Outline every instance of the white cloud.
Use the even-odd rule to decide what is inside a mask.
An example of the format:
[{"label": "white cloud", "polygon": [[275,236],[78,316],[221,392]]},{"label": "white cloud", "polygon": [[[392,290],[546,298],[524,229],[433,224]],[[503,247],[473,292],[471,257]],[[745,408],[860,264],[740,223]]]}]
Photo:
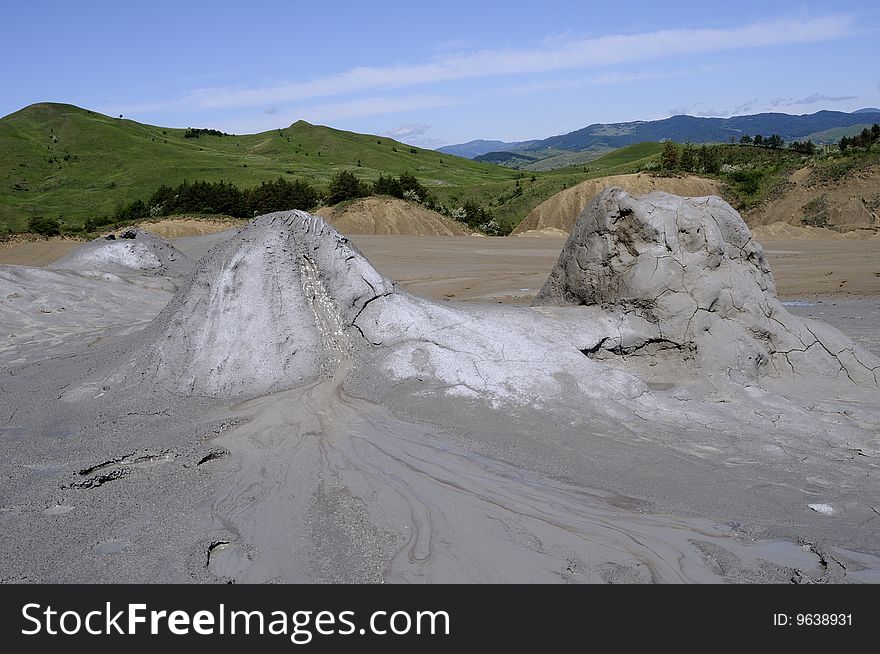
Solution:
[{"label": "white cloud", "polygon": [[817,92],[799,100],[795,100],[790,104],[795,105],[799,105],[814,104],[818,102],[839,102],[854,99],[858,96],[833,96],[822,94]]},{"label": "white cloud", "polygon": [[422,123],[411,123],[409,124],[402,125],[386,130],[383,134],[397,139],[423,135],[430,130],[430,125]]},{"label": "white cloud", "polygon": [[789,97],[778,97],[763,103],[757,98],[748,101],[729,109],[706,108],[699,102],[692,105],[684,105],[673,107],[668,110],[669,115],[691,115],[703,117],[728,117],[744,115],[801,106],[810,105],[822,102],[841,102],[854,99],[858,96],[833,96],[816,92],[800,99],[793,99]]},{"label": "white cloud", "polygon": [[432,126],[422,123],[409,123],[385,130],[382,134],[407,144],[420,146],[426,148],[433,148],[443,145],[443,141],[427,135]]},{"label": "white cloud", "polygon": [[294,108],[292,112],[309,122],[325,123],[341,119],[442,107],[459,104],[463,101],[455,97],[421,94],[415,94],[407,96],[383,96],[363,98]]},{"label": "white cloud", "polygon": [[234,87],[197,89],[176,100],[120,109],[127,113],[142,113],[171,108],[213,109],[299,102],[315,98],[408,87],[457,80],[591,68],[641,61],[652,61],[665,57],[833,40],[847,35],[853,27],[853,19],[846,15],[828,15],[814,18],[787,18],[760,21],[743,26],[723,29],[672,29],[632,34],[622,34],[559,42],[558,38],[545,39],[540,46],[528,49],[484,50],[440,56],[428,62],[380,67],[356,67],[340,73],[307,81],[290,82],[255,88]]},{"label": "white cloud", "polygon": [[543,92],[603,85],[672,78],[684,74],[679,72],[614,71],[608,71],[593,76],[574,79],[529,82],[522,84],[491,89],[484,91],[479,95],[491,97],[534,94]]},{"label": "white cloud", "polygon": [[858,96],[834,96],[815,92],[801,99],[795,99],[788,97],[781,97],[775,98],[766,105],[771,108],[786,107],[792,107],[815,104],[821,102],[841,102],[854,99]]}]

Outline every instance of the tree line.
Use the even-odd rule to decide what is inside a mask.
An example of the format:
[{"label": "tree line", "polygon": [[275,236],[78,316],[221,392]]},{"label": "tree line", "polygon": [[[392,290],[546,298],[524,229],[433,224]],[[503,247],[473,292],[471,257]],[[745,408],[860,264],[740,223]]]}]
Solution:
[{"label": "tree line", "polygon": [[244,218],[273,211],[292,209],[310,209],[318,205],[319,192],[305,180],[290,181],[280,177],[276,180],[262,183],[258,186],[248,189],[241,189],[229,182],[185,181],[175,186],[162,185],[147,199],[137,199],[129,203],[118,205],[112,214],[101,217],[88,218],[85,223],[84,231],[93,231],[98,227],[106,224],[185,213],[222,214],[238,218]]},{"label": "tree line", "polygon": [[199,138],[203,135],[220,136],[227,136],[229,135],[217,129],[199,128],[187,128],[184,134],[184,138]]},{"label": "tree line", "polygon": [[[84,231],[91,232],[104,225],[184,213],[221,214],[239,218],[247,218],[267,213],[292,209],[311,210],[323,203],[334,205],[342,202],[372,195],[385,195],[417,203],[489,234],[499,234],[497,224],[491,212],[476,202],[466,202],[464,206],[451,210],[438,202],[433,194],[410,173],[404,172],[397,176],[380,174],[377,180],[372,183],[365,182],[348,170],[341,170],[333,176],[325,194],[304,180],[288,180],[282,177],[248,189],[242,189],[229,182],[185,181],[175,186],[162,185],[146,199],[137,199],[126,204],[119,204],[112,214],[85,219]],[[47,228],[41,222],[33,227]]]},{"label": "tree line", "polygon": [[701,172],[711,174],[716,174],[720,171],[722,163],[722,157],[718,147],[702,145],[698,148],[687,142],[680,146],[671,141],[666,141],[660,159],[660,168],[666,171]]},{"label": "tree line", "polygon": [[849,148],[854,148],[859,147],[869,150],[874,143],[880,139],[880,124],[874,123],[871,128],[864,128],[861,133],[852,137],[843,136],[840,140],[838,145],[841,152],[845,151]]},{"label": "tree line", "polygon": [[780,149],[784,147],[785,142],[780,135],[776,134],[766,137],[760,134],[756,134],[753,136],[746,134],[740,137],[740,143],[744,145],[753,145],[759,147],[765,147],[773,149]]}]

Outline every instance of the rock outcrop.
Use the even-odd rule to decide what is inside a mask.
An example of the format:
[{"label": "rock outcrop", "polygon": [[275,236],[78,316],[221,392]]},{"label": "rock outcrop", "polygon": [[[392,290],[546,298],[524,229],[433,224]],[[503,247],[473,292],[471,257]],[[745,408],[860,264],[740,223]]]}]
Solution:
[{"label": "rock outcrop", "polygon": [[840,332],[820,323],[802,320],[789,314],[777,299],[772,275],[761,245],[754,241],[741,217],[731,206],[716,196],[686,198],[656,191],[637,198],[616,187],[602,192],[582,211],[551,275],[535,301],[535,305],[598,305],[620,316],[619,333],[611,335],[595,350],[623,354],[650,353],[669,348],[693,359],[707,372],[720,372],[740,382],[770,372],[812,374],[849,379],[857,383],[876,384],[880,361],[856,346]]}]

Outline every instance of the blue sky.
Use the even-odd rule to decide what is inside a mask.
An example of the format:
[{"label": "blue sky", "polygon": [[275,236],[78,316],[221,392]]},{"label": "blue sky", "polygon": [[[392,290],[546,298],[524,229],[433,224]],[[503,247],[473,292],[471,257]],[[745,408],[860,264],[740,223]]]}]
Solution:
[{"label": "blue sky", "polygon": [[564,133],[593,123],[656,119],[679,113],[720,116],[771,111],[806,114],[823,109],[847,111],[880,104],[880,3],[839,0],[832,2],[576,2],[546,0],[527,2],[311,2],[124,2],[51,2],[4,0],[0,116],[39,101],[66,102],[152,124],[175,127],[198,126],[245,134],[286,126],[298,119],[354,131],[388,135],[428,148],[477,138],[521,140]]}]

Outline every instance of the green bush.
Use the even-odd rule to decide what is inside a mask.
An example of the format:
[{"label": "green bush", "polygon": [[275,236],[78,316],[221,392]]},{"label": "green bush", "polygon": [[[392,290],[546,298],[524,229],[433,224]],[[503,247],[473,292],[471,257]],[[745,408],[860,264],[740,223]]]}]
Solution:
[{"label": "green bush", "polygon": [[369,195],[369,188],[362,182],[350,171],[344,170],[336,174],[331,180],[328,192],[328,204],[337,204],[344,201]]},{"label": "green bush", "polygon": [[403,195],[403,189],[400,182],[400,179],[393,176],[385,176],[380,173],[379,178],[372,184],[372,192],[376,195],[385,195],[402,199]]},{"label": "green bush", "polygon": [[48,237],[51,236],[60,235],[61,227],[59,220],[54,218],[38,216],[32,216],[28,222],[28,231],[37,234]]},{"label": "green bush", "polygon": [[805,204],[802,209],[803,213],[803,224],[816,227],[825,227],[829,224],[828,209],[828,196],[823,194]]},{"label": "green bush", "polygon": [[760,188],[762,179],[764,175],[764,171],[760,169],[747,169],[734,171],[728,174],[728,178],[734,185],[737,190],[746,195],[754,195]]},{"label": "green bush", "polygon": [[311,185],[304,181],[298,180],[289,181],[280,177],[275,181],[265,182],[247,192],[248,198],[248,207],[252,215],[258,215],[275,211],[280,211],[293,209],[308,210],[313,208],[318,202],[318,193]]}]

